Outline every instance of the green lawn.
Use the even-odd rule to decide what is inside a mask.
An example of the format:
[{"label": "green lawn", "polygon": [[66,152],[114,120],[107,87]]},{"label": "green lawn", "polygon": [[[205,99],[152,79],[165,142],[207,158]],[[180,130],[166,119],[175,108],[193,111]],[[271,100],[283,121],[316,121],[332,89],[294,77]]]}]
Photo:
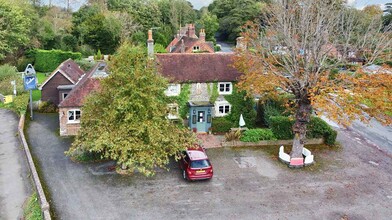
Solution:
[{"label": "green lawn", "polygon": [[[39,73],[37,73],[38,85],[41,85],[47,78],[46,74],[44,73],[37,72]],[[32,95],[33,101],[37,101],[41,99],[41,91],[37,89],[38,90],[33,90]]]}]

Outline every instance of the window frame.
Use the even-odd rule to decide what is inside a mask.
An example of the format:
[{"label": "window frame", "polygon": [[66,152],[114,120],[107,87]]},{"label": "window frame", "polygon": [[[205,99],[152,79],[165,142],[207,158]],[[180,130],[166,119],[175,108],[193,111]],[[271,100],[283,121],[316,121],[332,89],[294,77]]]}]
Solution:
[{"label": "window frame", "polygon": [[[215,104],[215,116],[220,117],[222,117],[228,115],[231,111],[232,106],[231,105],[229,102],[225,101],[217,101]],[[223,108],[223,112],[221,113],[219,110],[220,106],[221,107]],[[228,112],[225,112],[226,107],[228,107]]]},{"label": "window frame", "polygon": [[195,52],[196,51],[200,51],[200,46],[193,46],[193,50],[191,50]]},{"label": "window frame", "polygon": [[61,94],[62,100],[65,100],[66,96],[67,97],[69,93],[68,92],[64,92]]},{"label": "window frame", "polygon": [[[219,82],[217,86],[218,86],[218,92],[221,96],[222,95],[232,94],[233,88],[233,84],[230,82]],[[223,89],[224,91],[221,91],[221,85],[223,85]],[[229,91],[226,91],[227,89],[227,84],[228,86]]]},{"label": "window frame", "polygon": [[[82,113],[80,109],[69,109],[71,110],[67,110],[67,123],[71,124],[80,123],[80,120]],[[70,120],[70,112],[73,112],[74,116],[73,114],[74,119],[72,120]],[[77,114],[76,112],[78,111],[79,113],[79,118],[76,118]]]},{"label": "window frame", "polygon": [[[179,119],[180,118],[179,115],[179,107],[177,103],[171,103],[167,105],[168,111],[168,113],[167,118],[171,120]],[[173,113],[175,114],[172,114]]]},{"label": "window frame", "polygon": [[[181,84],[178,84],[173,83],[169,84],[167,88],[164,92],[166,96],[178,96],[180,94],[181,90]],[[170,90],[168,90],[172,87],[176,86],[174,87],[176,87],[176,92],[174,92]]]}]

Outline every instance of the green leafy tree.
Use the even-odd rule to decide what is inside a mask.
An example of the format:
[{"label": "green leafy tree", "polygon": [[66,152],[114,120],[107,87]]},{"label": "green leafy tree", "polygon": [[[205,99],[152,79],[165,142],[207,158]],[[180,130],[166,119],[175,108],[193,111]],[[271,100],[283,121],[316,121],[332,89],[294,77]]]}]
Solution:
[{"label": "green leafy tree", "polygon": [[240,0],[242,1],[234,0],[216,0],[208,6],[209,11],[216,15],[219,20],[219,30],[221,37],[225,40],[234,41],[239,35],[241,28],[247,21],[256,19],[260,14],[263,6],[262,2],[267,2],[269,1],[253,0]]},{"label": "green leafy tree", "polygon": [[188,23],[193,23],[196,19],[196,13],[193,9],[193,8],[192,4],[185,0],[159,0],[158,5],[162,15],[161,20],[163,24],[170,24],[174,30],[178,30],[181,26],[183,26]]},{"label": "green leafy tree", "polygon": [[104,54],[108,54],[113,53],[118,46],[120,41],[121,29],[121,22],[114,16],[109,12],[103,13],[98,6],[94,5],[92,6],[88,6],[82,7],[79,11],[74,14],[73,19],[73,23],[74,27],[73,32],[74,36],[78,37],[80,44],[86,44],[97,50],[99,48]]},{"label": "green leafy tree", "polygon": [[198,28],[202,28],[205,29],[206,36],[206,40],[215,42],[215,34],[217,31],[219,27],[219,24],[218,19],[216,15],[212,14],[206,10],[206,11],[203,12],[200,19],[196,22]]},{"label": "green leafy tree", "polygon": [[6,55],[16,52],[18,48],[26,46],[29,42],[29,34],[30,30],[29,27],[31,21],[29,17],[25,16],[23,9],[19,5],[7,0],[0,0],[0,60],[4,59]]},{"label": "green leafy tree", "polygon": [[158,74],[152,60],[148,59],[144,47],[135,47],[126,43],[121,46],[111,62],[110,76],[102,80],[100,90],[88,97],[82,109],[83,115],[81,122],[81,130],[67,154],[71,155],[79,151],[86,152],[97,152],[102,154],[103,158],[116,160],[118,164],[130,171],[137,170],[148,176],[154,175],[156,167],[164,168],[169,162],[169,158],[194,143],[194,139],[189,131],[178,126],[166,119],[166,105],[164,91],[167,86],[167,80]]}]

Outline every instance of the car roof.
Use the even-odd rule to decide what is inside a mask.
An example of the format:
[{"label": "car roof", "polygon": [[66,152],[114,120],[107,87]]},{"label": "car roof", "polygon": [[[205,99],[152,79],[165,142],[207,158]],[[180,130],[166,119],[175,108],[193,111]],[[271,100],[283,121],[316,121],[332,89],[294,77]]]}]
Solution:
[{"label": "car roof", "polygon": [[188,157],[189,155],[190,160],[199,160],[208,159],[208,158],[203,149],[201,148],[199,149],[188,149],[187,151]]}]

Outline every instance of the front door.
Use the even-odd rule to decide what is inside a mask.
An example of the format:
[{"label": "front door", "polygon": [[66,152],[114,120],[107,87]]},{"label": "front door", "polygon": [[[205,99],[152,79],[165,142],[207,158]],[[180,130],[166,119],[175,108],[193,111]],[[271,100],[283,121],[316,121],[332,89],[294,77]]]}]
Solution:
[{"label": "front door", "polygon": [[198,133],[199,132],[207,132],[206,129],[206,118],[205,111],[198,111],[197,114],[197,122],[196,124]]}]

